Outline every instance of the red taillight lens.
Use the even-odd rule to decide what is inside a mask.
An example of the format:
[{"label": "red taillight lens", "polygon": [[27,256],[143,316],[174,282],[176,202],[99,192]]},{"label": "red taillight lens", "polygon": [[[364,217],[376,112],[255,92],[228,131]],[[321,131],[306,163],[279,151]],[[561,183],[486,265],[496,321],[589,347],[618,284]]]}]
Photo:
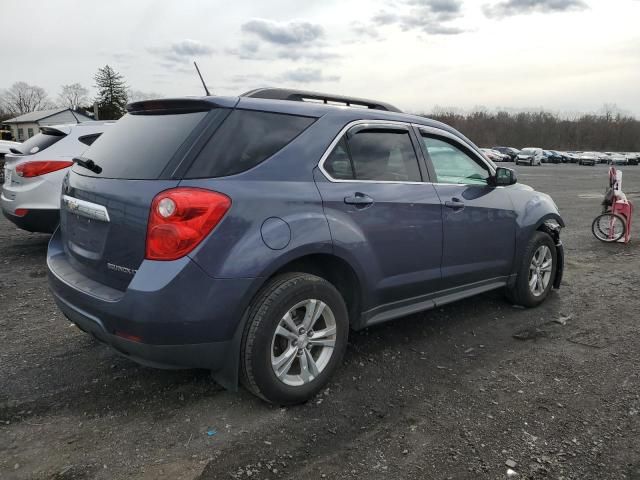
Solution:
[{"label": "red taillight lens", "polygon": [[28,178],[40,176],[49,173],[69,167],[73,165],[73,161],[31,161],[18,165],[16,168],[16,172],[18,176]]},{"label": "red taillight lens", "polygon": [[202,189],[185,187],[168,190],[157,195],[152,202],[147,231],[146,246],[146,258],[152,260],[174,260],[184,256],[192,250],[206,237],[225,215],[231,205],[231,199],[220,193]]},{"label": "red taillight lens", "polygon": [[23,217],[27,215],[28,213],[28,209],[20,208],[19,208],[15,210],[14,215],[19,217]]}]

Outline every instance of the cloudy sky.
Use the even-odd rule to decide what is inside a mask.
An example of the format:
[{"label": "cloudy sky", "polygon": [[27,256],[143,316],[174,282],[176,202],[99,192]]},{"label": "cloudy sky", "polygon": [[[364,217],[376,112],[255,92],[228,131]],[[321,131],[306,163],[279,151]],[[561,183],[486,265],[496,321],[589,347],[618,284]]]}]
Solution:
[{"label": "cloudy sky", "polygon": [[95,69],[107,63],[124,75],[131,88],[164,96],[195,95],[203,93],[191,63],[196,58],[211,89],[217,94],[236,94],[261,86],[285,86],[389,100],[407,111],[424,112],[438,106],[469,110],[476,107],[525,109],[538,108],[560,112],[597,112],[607,102],[640,117],[640,0],[236,0],[232,1],[202,0],[1,0],[0,25],[2,34],[0,89],[21,80],[44,87],[54,99],[62,84],[77,82],[92,88]]}]

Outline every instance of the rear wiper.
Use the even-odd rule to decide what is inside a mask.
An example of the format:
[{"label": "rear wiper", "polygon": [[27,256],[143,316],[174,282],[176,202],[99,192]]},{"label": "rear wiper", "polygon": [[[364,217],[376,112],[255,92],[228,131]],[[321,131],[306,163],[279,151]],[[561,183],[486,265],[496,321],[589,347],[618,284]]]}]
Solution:
[{"label": "rear wiper", "polygon": [[81,157],[76,157],[72,159],[74,163],[91,171],[99,175],[102,171],[102,168],[98,165],[91,159],[85,159]]},{"label": "rear wiper", "polygon": [[13,147],[12,147],[8,150],[12,153],[18,155],[24,155],[24,153],[17,149]]}]

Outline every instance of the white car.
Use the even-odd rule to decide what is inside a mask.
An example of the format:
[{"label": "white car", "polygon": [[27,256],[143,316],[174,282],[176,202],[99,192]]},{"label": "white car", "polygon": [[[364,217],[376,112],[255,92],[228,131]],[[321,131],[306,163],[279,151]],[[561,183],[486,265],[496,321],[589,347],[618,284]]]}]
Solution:
[{"label": "white car", "polygon": [[3,169],[5,155],[10,153],[10,149],[18,147],[21,143],[3,140],[0,140],[0,186],[4,181],[4,167]]},{"label": "white car", "polygon": [[619,153],[612,153],[609,158],[608,164],[611,165],[628,165],[629,161],[629,159],[626,155]]},{"label": "white car", "polygon": [[481,152],[490,160],[494,162],[504,161],[503,156],[504,155],[494,150],[485,148],[480,148]]},{"label": "white car", "polygon": [[60,195],[63,180],[69,168],[73,163],[73,158],[82,154],[113,122],[86,122],[77,124],[40,127],[42,132],[10,148],[10,153],[5,155],[4,180],[0,197],[0,206],[5,217],[22,229],[33,232],[53,233],[59,221]]},{"label": "white car", "polygon": [[542,160],[544,156],[543,150],[541,148],[529,147],[521,150],[521,151],[516,157],[515,161],[516,165],[526,165],[533,166],[538,165],[538,166],[542,165]]},{"label": "white car", "polygon": [[599,161],[601,154],[597,152],[584,152],[579,155],[579,162],[578,160],[579,165],[584,165],[595,166]]}]

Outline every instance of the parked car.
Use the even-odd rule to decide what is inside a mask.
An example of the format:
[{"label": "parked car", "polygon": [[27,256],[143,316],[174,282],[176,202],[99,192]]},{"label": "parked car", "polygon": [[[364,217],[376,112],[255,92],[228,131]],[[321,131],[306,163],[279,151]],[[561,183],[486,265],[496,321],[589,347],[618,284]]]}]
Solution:
[{"label": "parked car", "polygon": [[611,165],[628,165],[628,158],[624,155],[620,153],[612,153],[609,158],[608,164]]},{"label": "parked car", "polygon": [[10,151],[5,157],[4,174],[5,178],[0,199],[0,206],[5,217],[22,229],[33,232],[52,233],[59,223],[60,193],[63,179],[72,163],[72,159],[88,148],[112,122],[85,122],[77,124],[42,127],[41,132],[22,143],[12,147]]},{"label": "parked car", "polygon": [[570,151],[565,153],[568,158],[569,163],[578,163],[580,159],[580,155],[584,152]]},{"label": "parked car", "polygon": [[598,163],[599,155],[597,152],[583,152],[579,157],[579,162],[578,160],[579,165],[585,165],[594,166]]},{"label": "parked car", "polygon": [[517,156],[515,161],[516,165],[541,166],[544,154],[542,148],[529,147],[523,149]]},{"label": "parked car", "polygon": [[[136,362],[158,367],[207,368],[222,386],[235,390],[240,380],[255,395],[280,405],[305,401],[322,389],[341,363],[350,329],[360,329],[493,289],[505,289],[511,302],[528,307],[538,306],[561,281],[564,255],[559,233],[564,223],[552,198],[517,182],[515,172],[488,162],[478,148],[456,130],[428,119],[406,114],[383,102],[280,89],[259,89],[236,98],[212,97],[146,101],[129,104],[127,113],[76,160],[62,186],[60,227],[51,239],[47,256],[50,287],[58,306],[73,323]],[[350,104],[369,108],[345,108]]]},{"label": "parked car", "polygon": [[627,164],[637,166],[640,161],[640,153],[634,152],[630,152],[625,154],[625,155],[627,159]]},{"label": "parked car", "polygon": [[598,154],[598,163],[603,164],[607,164],[609,160],[610,155],[612,155],[608,152],[601,152],[599,153]]},{"label": "parked car", "polygon": [[515,161],[516,156],[521,152],[517,149],[512,147],[504,147],[498,146],[500,147],[493,147],[492,149],[504,154],[508,155],[510,159],[510,161]]},{"label": "parked car", "polygon": [[484,153],[487,158],[493,162],[496,162],[509,161],[509,156],[501,153],[494,150],[485,148],[481,148],[480,150]]},{"label": "parked car", "polygon": [[551,163],[556,164],[562,163],[563,158],[561,154],[558,152],[551,150],[547,150],[543,151],[545,157],[547,161],[547,163]]},{"label": "parked car", "polygon": [[5,140],[0,140],[0,185],[4,184],[4,164],[5,160],[4,159],[6,154],[10,153],[10,148],[15,148],[20,145],[18,142],[9,141]]}]

